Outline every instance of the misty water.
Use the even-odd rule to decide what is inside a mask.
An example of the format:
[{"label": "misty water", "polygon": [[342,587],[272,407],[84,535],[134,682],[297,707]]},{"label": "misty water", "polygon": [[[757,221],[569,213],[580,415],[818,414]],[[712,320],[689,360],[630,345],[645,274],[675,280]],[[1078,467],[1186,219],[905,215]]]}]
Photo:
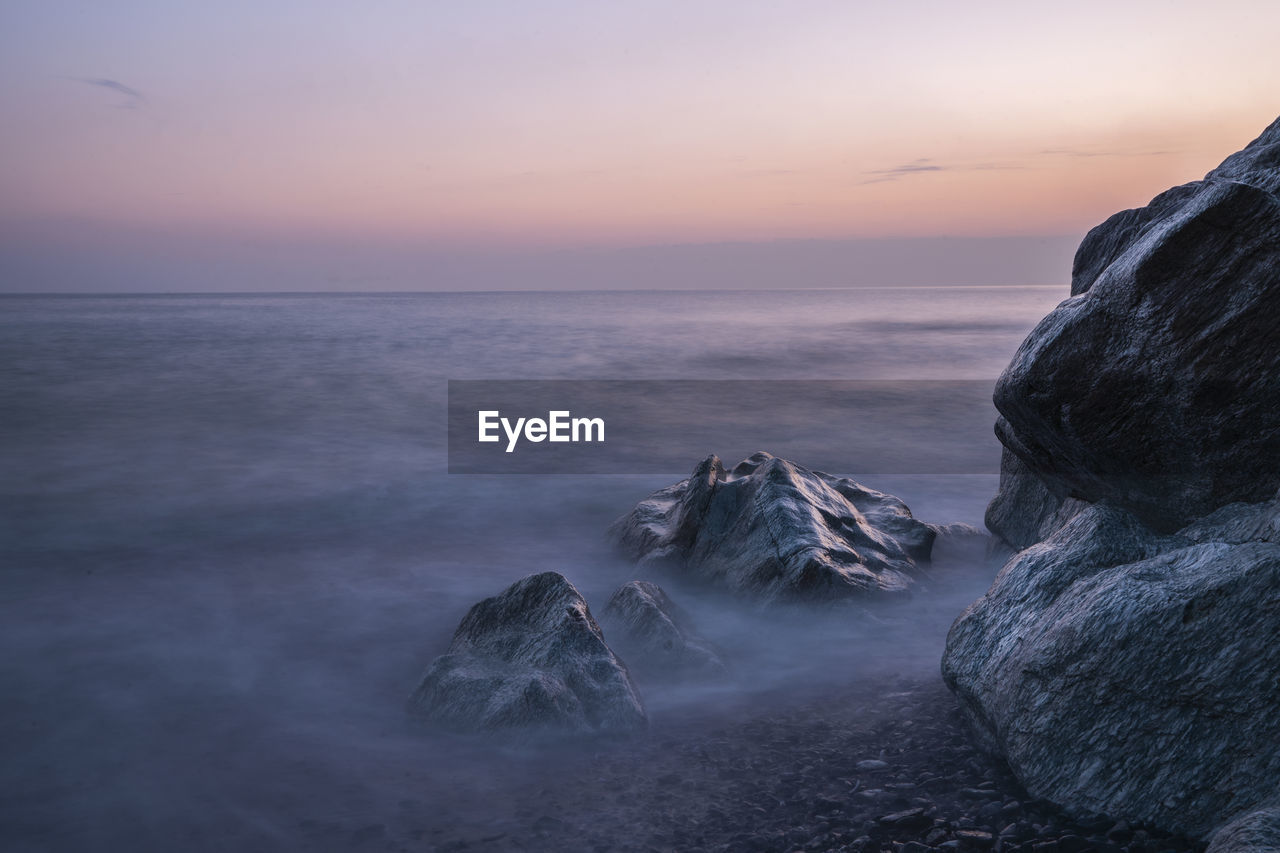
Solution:
[{"label": "misty water", "polygon": [[[538,784],[573,745],[542,751],[432,732],[409,722],[404,700],[471,604],[534,571],[561,570],[599,611],[616,585],[637,576],[604,541],[605,527],[651,491],[687,475],[703,454],[734,449],[702,447],[683,470],[586,475],[451,475],[446,472],[445,388],[448,379],[994,380],[1034,324],[1066,295],[1065,288],[953,288],[838,291],[95,297],[0,298],[0,557],[3,561],[0,740],[0,821],[8,850],[419,849],[442,820],[482,825],[510,792]],[[886,672],[934,677],[949,621],[988,584],[993,570],[965,556],[939,565],[935,593],[871,619],[805,618],[762,612],[659,578],[737,663],[728,684],[674,688],[642,684],[655,738],[689,725]],[[995,485],[999,450],[964,433],[955,436],[955,455],[990,454],[986,473],[878,473],[837,440],[816,459],[794,459],[899,496],[925,521],[979,524]],[[946,443],[952,413],[939,406],[935,442]],[[757,449],[782,453],[763,435]]]}]

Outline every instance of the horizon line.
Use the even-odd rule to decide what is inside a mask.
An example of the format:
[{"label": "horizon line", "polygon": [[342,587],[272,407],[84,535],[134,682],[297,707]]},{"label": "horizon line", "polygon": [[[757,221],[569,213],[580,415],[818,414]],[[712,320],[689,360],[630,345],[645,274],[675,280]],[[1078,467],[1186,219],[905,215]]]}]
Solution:
[{"label": "horizon line", "polygon": [[46,292],[20,291],[0,291],[0,298],[118,297],[123,296],[155,297],[162,296],[380,296],[518,294],[549,293],[683,293],[740,292],[744,293],[909,290],[1057,289],[1070,287],[1068,282],[1056,284],[1004,284],[862,285],[815,287],[777,287],[755,288],[715,287],[681,288],[537,288],[450,290],[437,289],[355,290],[290,290],[274,291],[252,290],[200,291],[52,291]]}]

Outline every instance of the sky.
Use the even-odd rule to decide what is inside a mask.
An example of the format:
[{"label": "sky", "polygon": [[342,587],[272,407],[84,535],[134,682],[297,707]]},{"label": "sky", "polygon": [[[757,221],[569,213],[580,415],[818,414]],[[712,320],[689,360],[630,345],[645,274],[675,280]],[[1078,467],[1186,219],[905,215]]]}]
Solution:
[{"label": "sky", "polygon": [[1280,5],[1269,0],[1094,2],[697,2],[390,2],[240,2],[5,0],[0,18],[0,291],[494,289],[535,287],[838,286],[883,284],[1056,283],[1069,279],[1071,250],[1088,227],[1169,187],[1201,176],[1280,115]]}]

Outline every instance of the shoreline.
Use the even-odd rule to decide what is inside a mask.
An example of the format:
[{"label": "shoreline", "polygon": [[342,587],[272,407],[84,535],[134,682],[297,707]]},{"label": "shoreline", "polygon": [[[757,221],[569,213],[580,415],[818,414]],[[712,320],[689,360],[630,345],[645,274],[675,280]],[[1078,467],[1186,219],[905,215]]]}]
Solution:
[{"label": "shoreline", "polygon": [[[588,755],[549,755],[544,778],[495,788],[488,820],[461,816],[439,817],[409,831],[407,846],[395,846],[381,833],[379,849],[415,849],[420,842],[437,851],[781,851],[800,850],[921,853],[929,849],[1015,853],[1199,853],[1205,844],[1107,819],[1077,820],[1026,794],[1004,763],[976,748],[943,681],[883,676],[836,690],[819,688],[760,703],[744,702],[729,713],[676,722],[668,718],[637,743]],[[363,850],[355,835],[343,839]]]}]

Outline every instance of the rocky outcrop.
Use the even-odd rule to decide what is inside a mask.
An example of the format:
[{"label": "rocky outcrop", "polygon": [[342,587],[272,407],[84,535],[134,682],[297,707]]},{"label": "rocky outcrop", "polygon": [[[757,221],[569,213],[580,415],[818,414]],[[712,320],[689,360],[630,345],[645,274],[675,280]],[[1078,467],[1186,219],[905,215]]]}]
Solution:
[{"label": "rocky outcrop", "polygon": [[619,588],[610,599],[601,616],[601,621],[608,630],[612,645],[627,659],[638,673],[661,680],[715,679],[722,677],[728,672],[719,650],[709,641],[698,634],[689,615],[673,601],[659,585],[643,581],[632,581]]},{"label": "rocky outcrop", "polygon": [[1252,812],[1232,822],[1215,833],[1206,853],[1280,853],[1280,805]]},{"label": "rocky outcrop", "polygon": [[1078,814],[1098,813],[1204,836],[1227,819],[1273,800],[1280,775],[1280,536],[1280,501],[1230,505],[1170,536],[1152,531],[1129,511],[1100,505],[1084,509],[1046,541],[1022,551],[1002,569],[990,591],[959,618],[949,634],[942,670],[968,718],[987,746],[1004,756],[1027,789]]},{"label": "rocky outcrop", "polygon": [[894,497],[867,489],[850,480],[812,471],[766,453],[757,453],[726,472],[717,456],[707,457],[688,479],[653,494],[611,528],[610,534],[628,556],[639,561],[666,563],[709,582],[763,602],[826,601],[907,594],[921,575],[920,564],[928,560],[936,531],[913,517],[906,505]]},{"label": "rocky outcrop", "polygon": [[1056,495],[1007,448],[1003,450],[998,494],[988,505],[984,521],[989,530],[1015,552],[1047,538],[1089,504],[1063,495]]},{"label": "rocky outcrop", "polygon": [[432,663],[409,702],[411,712],[453,730],[615,734],[626,734],[647,726],[647,714],[627,669],[607,645],[582,596],[561,574],[546,572],[521,579],[497,596],[474,605],[459,625],[447,652]]},{"label": "rocky outcrop", "polygon": [[1129,510],[1153,529],[1167,533],[1227,503],[1264,500],[1280,486],[1280,349],[1276,317],[1280,315],[1280,129],[1278,120],[1251,144],[1201,180],[1164,192],[1144,208],[1118,213],[1090,232],[1077,251],[1071,297],[1044,319],[1023,344],[996,386],[997,434],[1016,462],[1005,461],[1001,490],[988,517],[994,531],[1016,547],[1025,547],[1063,521],[1065,501],[1106,502]]},{"label": "rocky outcrop", "polygon": [[1152,225],[1176,210],[1196,192],[1198,185],[1194,183],[1172,188],[1158,195],[1146,207],[1127,210],[1114,214],[1087,233],[1074,255],[1071,283],[1071,295],[1076,296],[1089,290],[1100,275],[1128,250]]}]

